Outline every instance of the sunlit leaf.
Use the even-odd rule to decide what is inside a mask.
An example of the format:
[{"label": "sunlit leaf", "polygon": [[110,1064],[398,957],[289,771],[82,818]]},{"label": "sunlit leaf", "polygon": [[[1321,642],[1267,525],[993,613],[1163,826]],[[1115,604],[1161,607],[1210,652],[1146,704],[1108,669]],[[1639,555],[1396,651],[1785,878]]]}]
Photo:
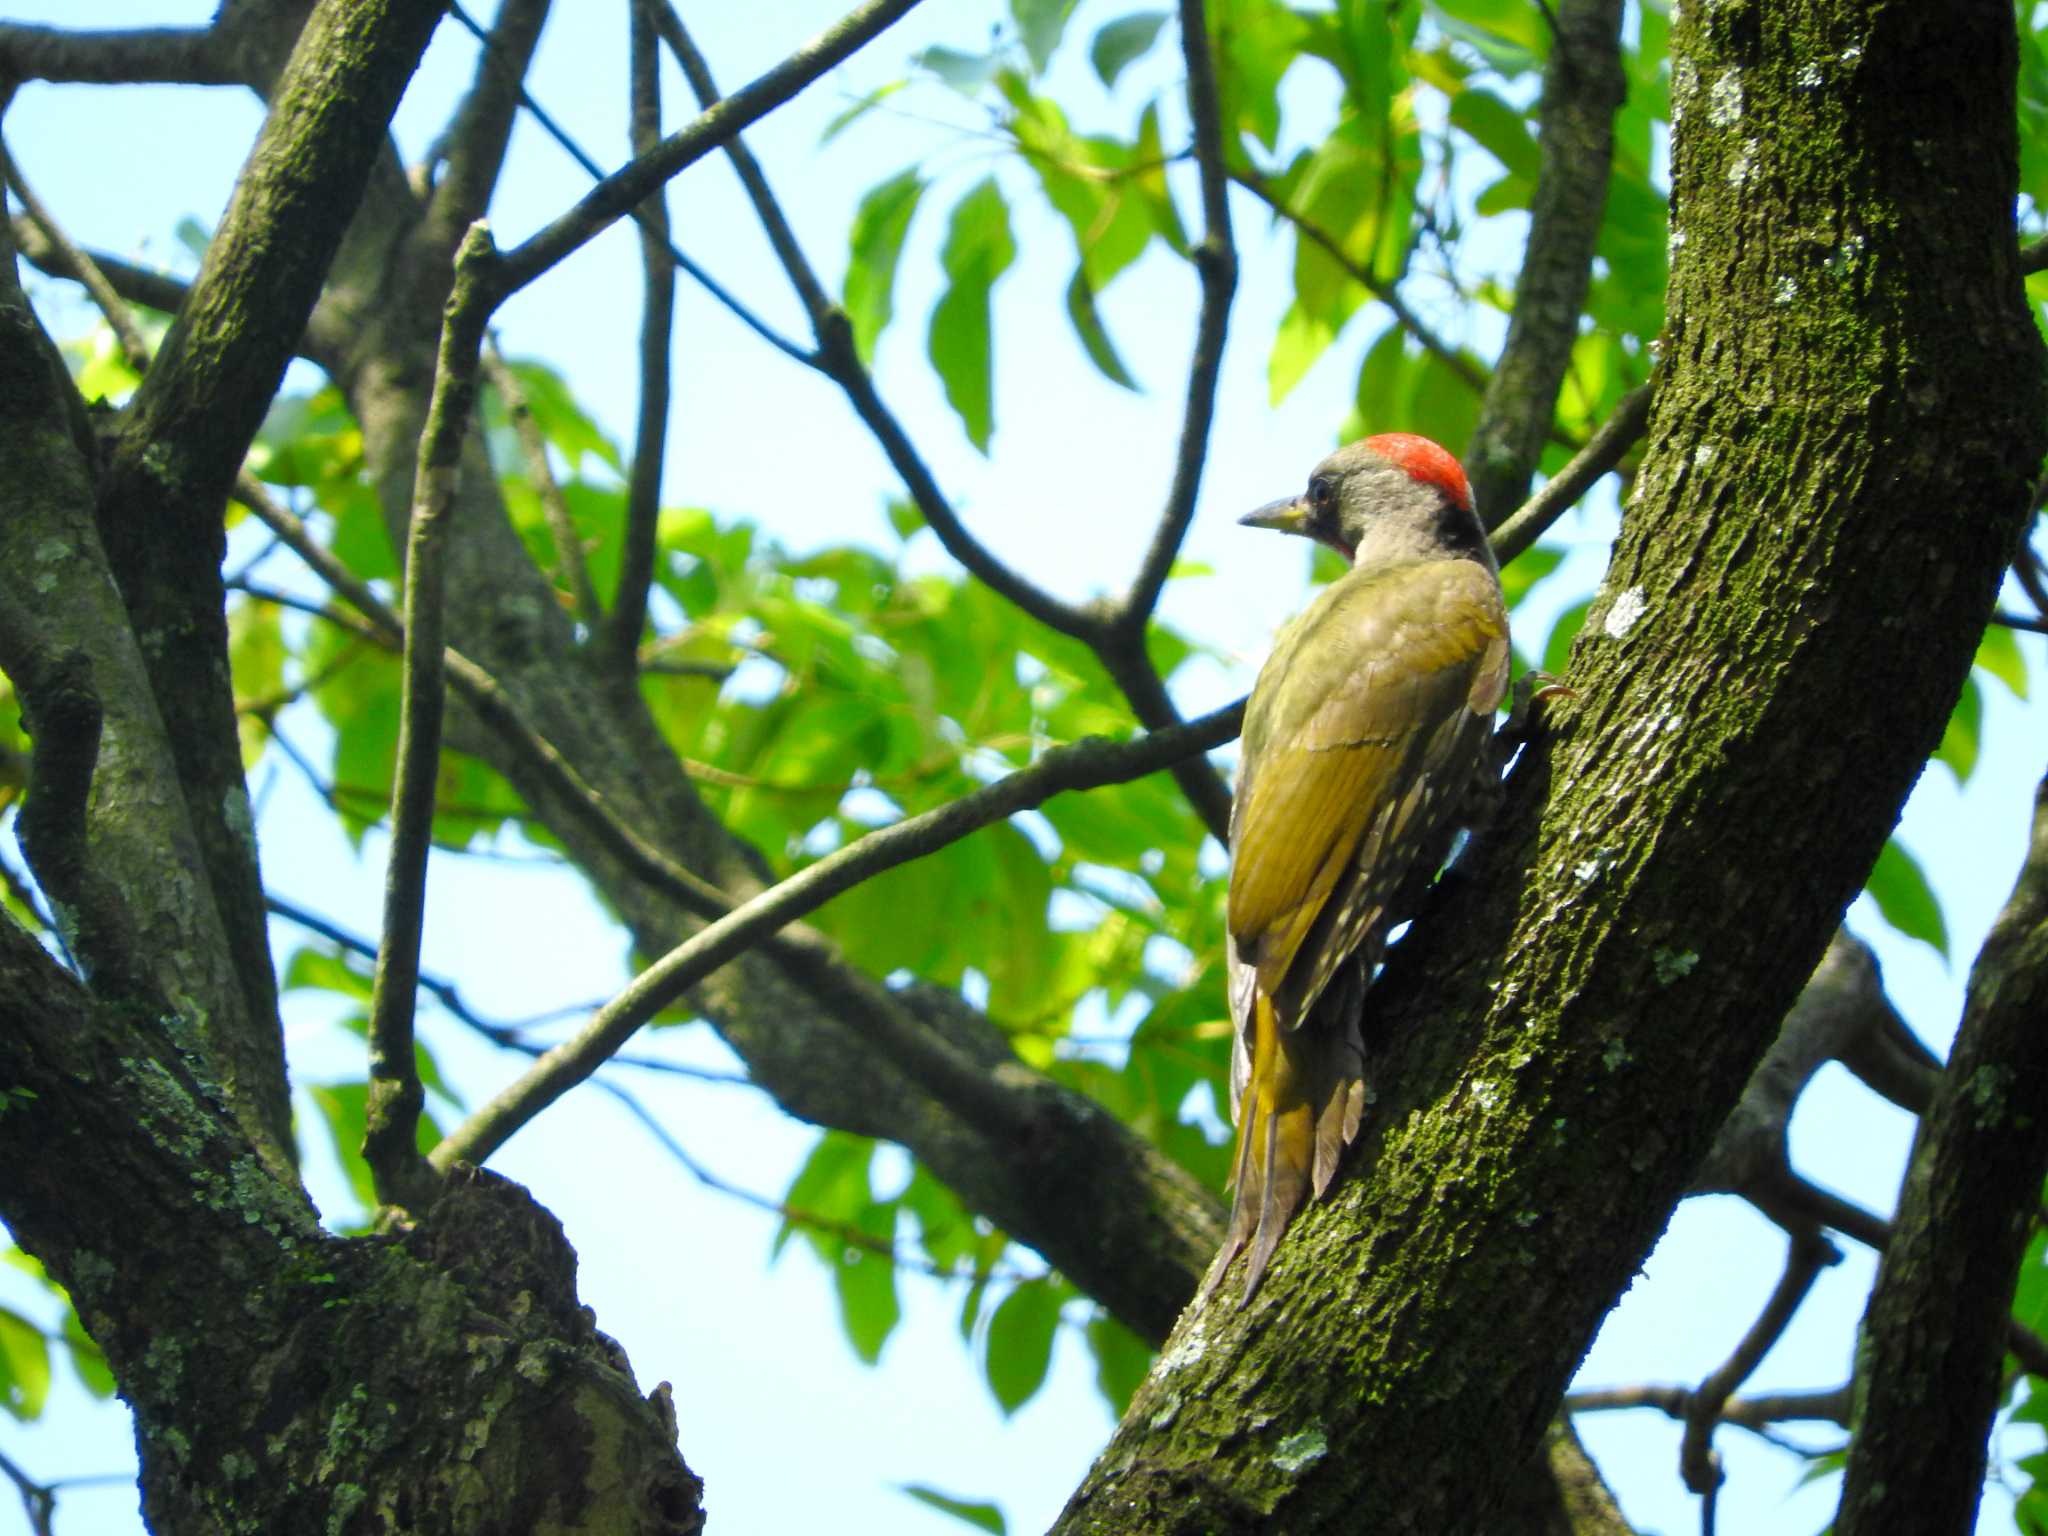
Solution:
[{"label": "sunlit leaf", "polygon": [[1165,11],[1135,13],[1107,23],[1097,32],[1090,49],[1091,63],[1105,87],[1113,88],[1124,69],[1152,48],[1161,29],[1170,17]]},{"label": "sunlit leaf", "polygon": [[1569,666],[1571,644],[1582,627],[1592,604],[1590,597],[1561,612],[1553,624],[1542,653],[1541,670],[1557,677],[1563,677]]},{"label": "sunlit leaf", "polygon": [[2013,630],[2003,625],[1993,624],[1986,628],[1975,658],[1975,667],[1998,679],[2021,701],[2029,697],[2029,674],[2025,655]]},{"label": "sunlit leaf", "polygon": [[959,93],[970,97],[979,93],[1003,68],[1003,59],[999,53],[973,54],[943,46],[931,46],[914,55],[913,62]]},{"label": "sunlit leaf", "polygon": [[858,205],[851,230],[849,259],[841,297],[853,327],[856,347],[864,361],[872,361],[875,344],[893,313],[894,282],[901,249],[926,184],[913,168],[872,187]]},{"label": "sunlit leaf", "polygon": [[1007,1529],[1005,1518],[999,1507],[992,1503],[965,1500],[923,1485],[899,1484],[902,1492],[924,1504],[994,1536],[1005,1536]]},{"label": "sunlit leaf", "polygon": [[898,79],[867,93],[833,116],[821,134],[820,145],[827,144],[887,99],[903,89],[908,82]]},{"label": "sunlit leaf", "polygon": [[993,431],[992,347],[990,297],[993,284],[1011,264],[1015,254],[1006,205],[993,177],[982,180],[954,209],[941,259],[949,284],[932,312],[928,340],[930,359],[971,442],[986,454]]},{"label": "sunlit leaf", "polygon": [[1150,1367],[1154,1351],[1106,1312],[1098,1311],[1086,1326],[1086,1335],[1097,1362],[1097,1386],[1114,1415],[1121,1417]]},{"label": "sunlit leaf", "polygon": [[[856,1355],[866,1364],[877,1364],[886,1341],[902,1317],[895,1264],[886,1251],[848,1243],[841,1253],[834,1271],[836,1293],[840,1304],[842,1326]],[[862,1229],[881,1241],[893,1235],[893,1206],[875,1207],[863,1213]]]},{"label": "sunlit leaf", "polygon": [[1933,758],[1949,768],[1959,785],[1967,783],[1978,761],[1983,708],[1982,689],[1973,675],[1968,677],[1949,719]]},{"label": "sunlit leaf", "polygon": [[1006,1416],[1014,1413],[1039,1390],[1046,1378],[1065,1288],[1046,1275],[1019,1282],[997,1308],[990,1320],[985,1347],[985,1371],[992,1392]]},{"label": "sunlit leaf", "polygon": [[1107,379],[1127,389],[1137,390],[1138,384],[1128,371],[1103,325],[1095,303],[1094,291],[1087,278],[1085,267],[1078,268],[1067,288],[1067,308],[1069,316],[1089,358]]},{"label": "sunlit leaf", "polygon": [[1512,611],[1539,582],[1554,572],[1565,556],[1562,550],[1538,544],[1526,550],[1501,570],[1501,583],[1506,604]]},{"label": "sunlit leaf", "polygon": [[33,1322],[4,1307],[0,1307],[0,1406],[16,1419],[23,1422],[39,1419],[47,1397],[51,1372],[47,1342]]},{"label": "sunlit leaf", "polygon": [[1042,73],[1045,69],[1079,0],[1010,0],[1010,9],[1034,73]]},{"label": "sunlit leaf", "polygon": [[1452,125],[1464,131],[1495,156],[1511,174],[1533,184],[1540,168],[1540,152],[1525,116],[1490,91],[1468,87],[1452,100],[1449,114]]},{"label": "sunlit leaf", "polygon": [[1888,840],[1865,885],[1884,919],[1901,933],[1929,944],[1946,958],[1949,954],[1947,929],[1941,906],[1917,861],[1895,840]]}]

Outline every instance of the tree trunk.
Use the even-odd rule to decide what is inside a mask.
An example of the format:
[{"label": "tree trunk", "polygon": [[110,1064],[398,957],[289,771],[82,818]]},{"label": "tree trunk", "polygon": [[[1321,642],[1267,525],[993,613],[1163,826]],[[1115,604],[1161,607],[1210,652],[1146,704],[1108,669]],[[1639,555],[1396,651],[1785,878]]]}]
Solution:
[{"label": "tree trunk", "polygon": [[1605,585],[1572,652],[1573,700],[1517,767],[1504,816],[1394,954],[1368,1005],[1383,1042],[1377,1095],[1349,1177],[1283,1247],[1254,1305],[1238,1311],[1234,1285],[1185,1317],[1058,1530],[1168,1532],[1483,1529],[1606,1311],[1631,1279],[1876,854],[1949,715],[2011,552],[2043,445],[2043,363],[2015,264],[2014,18],[1993,0],[1937,8],[1866,0],[1734,3],[1684,7],[1674,32],[1675,200],[1670,316],[1651,444]]}]

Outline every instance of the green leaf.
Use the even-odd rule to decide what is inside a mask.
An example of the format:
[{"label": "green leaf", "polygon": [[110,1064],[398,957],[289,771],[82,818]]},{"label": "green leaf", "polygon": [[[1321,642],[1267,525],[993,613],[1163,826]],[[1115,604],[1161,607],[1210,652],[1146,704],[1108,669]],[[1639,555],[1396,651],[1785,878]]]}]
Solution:
[{"label": "green leaf", "polygon": [[1031,63],[1034,75],[1043,73],[1079,0],[1010,0],[1010,10]]},{"label": "green leaf", "polygon": [[578,402],[564,377],[552,367],[537,360],[525,359],[510,364],[542,437],[562,456],[571,472],[576,472],[586,456],[594,457],[623,478],[627,468],[620,450]]},{"label": "green leaf", "polygon": [[[792,1218],[814,1217],[825,1223],[854,1224],[861,1210],[873,1201],[869,1173],[875,1145],[870,1139],[832,1130],[822,1134],[784,1196],[784,1205]],[[771,1243],[770,1258],[778,1256],[791,1235],[801,1232],[828,1263],[836,1260],[842,1239],[816,1225],[785,1219]]]},{"label": "green leaf", "polygon": [[1964,687],[1952,712],[1934,757],[1950,769],[1959,786],[1967,782],[1978,760],[1983,706],[1982,690],[1975,676],[1971,675],[1965,681]]},{"label": "green leaf", "polygon": [[871,361],[877,340],[893,314],[894,283],[902,245],[926,184],[914,169],[908,169],[870,189],[858,205],[851,230],[849,262],[842,290],[842,301],[852,324],[857,351],[864,361]]},{"label": "green leaf", "polygon": [[896,80],[869,92],[838,113],[829,121],[820,138],[820,145],[828,144],[850,126],[907,85],[908,81]]},{"label": "green leaf", "polygon": [[1063,1289],[1048,1275],[1019,1282],[994,1312],[989,1325],[986,1344],[985,1371],[992,1392],[1005,1415],[1011,1415],[1041,1388],[1048,1372],[1053,1341],[1058,1326]]},{"label": "green leaf", "polygon": [[1430,0],[1427,11],[1447,35],[1478,50],[1494,70],[1511,78],[1539,66],[1549,47],[1548,27],[1541,8],[1521,0]]},{"label": "green leaf", "polygon": [[1559,678],[1564,677],[1569,665],[1571,644],[1583,625],[1591,606],[1590,597],[1563,611],[1555,621],[1542,653],[1541,670]]},{"label": "green leaf", "polygon": [[996,77],[1004,65],[1000,53],[972,54],[942,46],[931,46],[913,56],[913,63],[939,78],[944,84],[963,95],[971,97],[977,94]]},{"label": "green leaf", "polygon": [[1088,280],[1085,265],[1078,266],[1067,290],[1067,308],[1069,316],[1088,356],[1102,374],[1112,382],[1135,391],[1139,386],[1122,361],[1104,327],[1096,307],[1094,291]]},{"label": "green leaf", "polygon": [[0,1306],[0,1405],[15,1419],[26,1422],[39,1418],[46,1400],[51,1376],[48,1345],[39,1328],[13,1311]]},{"label": "green leaf", "polygon": [[[362,1156],[365,1121],[367,1083],[311,1084],[306,1090],[320,1112],[334,1151],[352,1191],[365,1213],[377,1209],[374,1181]],[[442,1137],[437,1125],[429,1114],[421,1113],[416,1140],[421,1153],[430,1152]]]},{"label": "green leaf", "polygon": [[1539,544],[1528,549],[1501,570],[1501,580],[1506,606],[1512,611],[1539,582],[1554,572],[1564,557],[1563,551]]},{"label": "green leaf", "polygon": [[283,703],[286,647],[276,606],[244,597],[232,602],[228,610],[228,650],[236,709],[236,723],[244,769],[254,765],[268,745],[267,714]]},{"label": "green leaf", "polygon": [[1974,665],[2000,680],[2020,700],[2028,699],[2029,677],[2026,659],[2013,630],[2002,625],[1994,624],[1987,626],[1976,656]]},{"label": "green leaf", "polygon": [[889,498],[885,510],[889,524],[899,539],[907,540],[926,525],[923,515],[914,503],[904,498]]},{"label": "green leaf", "polygon": [[971,442],[986,455],[993,432],[991,286],[1013,262],[1015,251],[1006,204],[993,176],[974,187],[953,210],[941,261],[950,283],[932,313],[927,344],[931,360]]},{"label": "green leaf", "polygon": [[1945,957],[1949,957],[1949,942],[1941,906],[1916,860],[1895,840],[1888,840],[1865,885],[1885,920],[1902,934],[1926,942]]},{"label": "green leaf", "polygon": [[1453,99],[1449,114],[1450,121],[1495,156],[1512,176],[1534,185],[1540,166],[1540,152],[1524,115],[1490,92],[1479,89],[1465,89]]},{"label": "green leaf", "polygon": [[998,1506],[992,1503],[970,1501],[947,1495],[925,1485],[898,1485],[901,1491],[924,1504],[995,1536],[1006,1536],[1007,1527],[1004,1515]]},{"label": "green leaf", "polygon": [[1150,1367],[1155,1352],[1106,1312],[1098,1311],[1087,1325],[1086,1336],[1097,1361],[1097,1386],[1114,1415],[1121,1417]]},{"label": "green leaf", "polygon": [[1090,54],[1091,63],[1105,87],[1113,89],[1118,78],[1126,67],[1151,49],[1161,29],[1169,18],[1166,12],[1139,12],[1109,22],[1098,31],[1091,45]]},{"label": "green leaf", "polygon": [[[840,1254],[834,1273],[843,1329],[856,1354],[865,1364],[877,1364],[884,1344],[901,1318],[895,1263],[888,1254],[848,1243]],[[893,1233],[895,1206],[872,1206],[860,1226],[885,1242]]]},{"label": "green leaf", "polygon": [[99,1346],[86,1332],[67,1296],[67,1305],[62,1327],[62,1335],[69,1350],[73,1369],[84,1389],[95,1398],[105,1400],[113,1396],[117,1388],[116,1381]]},{"label": "green leaf", "polygon": [[1326,320],[1309,314],[1297,299],[1284,313],[1268,359],[1268,405],[1278,406],[1335,340],[1336,327]]}]

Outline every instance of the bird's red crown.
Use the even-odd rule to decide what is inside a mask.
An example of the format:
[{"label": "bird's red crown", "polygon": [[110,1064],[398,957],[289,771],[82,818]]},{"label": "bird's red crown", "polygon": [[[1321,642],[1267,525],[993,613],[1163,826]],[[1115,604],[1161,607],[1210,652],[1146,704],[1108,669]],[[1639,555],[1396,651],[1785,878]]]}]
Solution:
[{"label": "bird's red crown", "polygon": [[1385,433],[1365,438],[1364,444],[1417,480],[1437,487],[1459,506],[1468,511],[1472,509],[1472,495],[1466,475],[1456,457],[1432,440],[1410,433]]}]

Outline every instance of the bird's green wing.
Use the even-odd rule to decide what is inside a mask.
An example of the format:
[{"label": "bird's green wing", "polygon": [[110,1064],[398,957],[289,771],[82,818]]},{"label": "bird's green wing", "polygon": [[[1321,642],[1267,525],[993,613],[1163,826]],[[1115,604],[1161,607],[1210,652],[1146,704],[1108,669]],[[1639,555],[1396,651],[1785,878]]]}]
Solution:
[{"label": "bird's green wing", "polygon": [[1296,1025],[1335,971],[1378,922],[1421,849],[1431,843],[1462,799],[1507,675],[1507,623],[1495,577],[1474,561],[1438,561],[1354,574],[1334,585],[1277,647],[1256,690],[1246,729],[1244,764],[1235,815],[1228,919],[1237,957],[1254,969],[1259,990],[1274,998],[1283,1023]]}]

